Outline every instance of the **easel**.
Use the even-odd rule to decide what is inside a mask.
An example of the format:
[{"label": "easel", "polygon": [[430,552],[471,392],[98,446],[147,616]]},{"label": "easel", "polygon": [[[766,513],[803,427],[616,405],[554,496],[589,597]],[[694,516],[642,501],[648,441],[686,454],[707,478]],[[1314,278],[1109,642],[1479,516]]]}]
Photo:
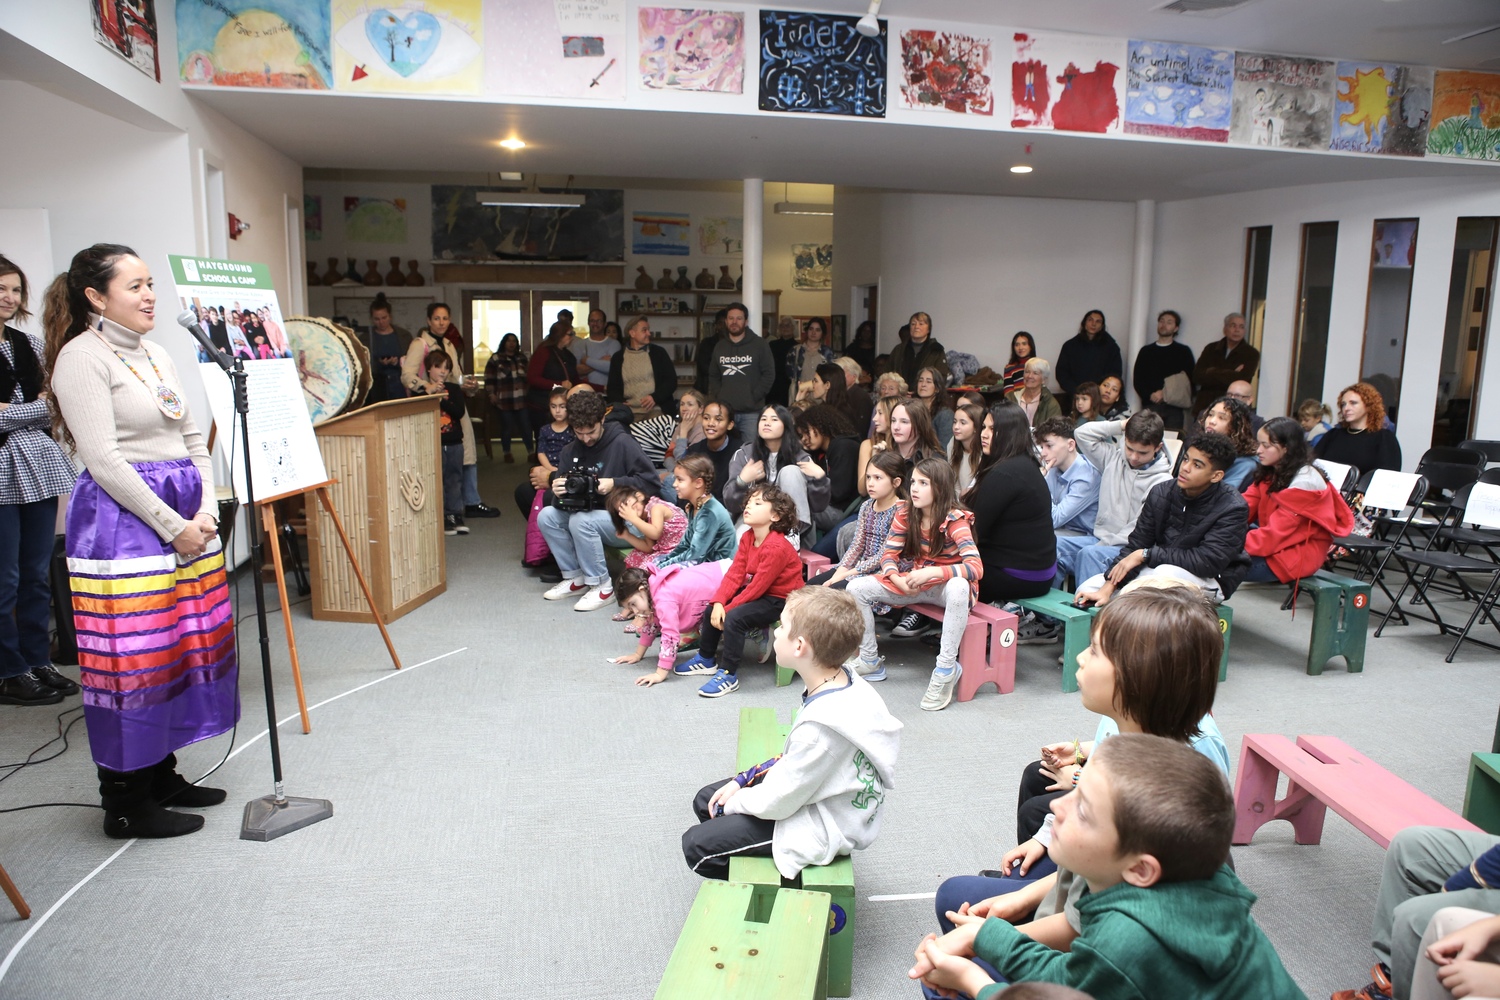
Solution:
[{"label": "easel", "polygon": [[[359,566],[341,521],[326,488],[336,481],[328,480],[323,483],[264,498],[256,498],[267,539],[279,538],[274,502],[298,495],[316,494],[323,508],[330,516],[396,669],[400,669],[402,665],[366,580]],[[292,673],[299,703],[299,708],[304,735],[312,732],[300,670],[300,664],[289,606],[280,546],[272,543],[271,550],[280,605],[286,630]],[[262,585],[258,578],[255,585]]]},{"label": "easel", "polygon": [[30,918],[31,912],[23,897],[2,866],[0,866],[0,886],[15,908],[20,918],[25,920]]}]

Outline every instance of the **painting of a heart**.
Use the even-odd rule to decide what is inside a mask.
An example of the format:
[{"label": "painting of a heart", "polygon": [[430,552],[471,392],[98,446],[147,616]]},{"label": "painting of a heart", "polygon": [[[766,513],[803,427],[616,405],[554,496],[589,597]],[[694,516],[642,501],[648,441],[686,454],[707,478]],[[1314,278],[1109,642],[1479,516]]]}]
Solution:
[{"label": "painting of a heart", "polygon": [[408,77],[420,70],[437,50],[441,40],[442,24],[438,19],[425,11],[376,9],[369,12],[365,20],[365,33],[378,56],[390,69],[403,77]]}]

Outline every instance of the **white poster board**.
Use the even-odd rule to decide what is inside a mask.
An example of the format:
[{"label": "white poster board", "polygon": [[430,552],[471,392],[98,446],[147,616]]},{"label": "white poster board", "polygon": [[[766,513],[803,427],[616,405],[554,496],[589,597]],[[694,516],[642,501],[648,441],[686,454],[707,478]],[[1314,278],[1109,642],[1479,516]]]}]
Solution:
[{"label": "white poster board", "polygon": [[[263,265],[170,255],[180,308],[195,310],[215,345],[243,361],[247,376],[249,451],[256,496],[260,499],[311,488],[327,481],[327,474],[304,397],[296,365],[287,346],[282,316],[268,269]],[[224,449],[230,461],[234,491],[241,504],[250,499],[244,476],[245,441],[242,435],[230,378],[199,349],[200,372]]]}]

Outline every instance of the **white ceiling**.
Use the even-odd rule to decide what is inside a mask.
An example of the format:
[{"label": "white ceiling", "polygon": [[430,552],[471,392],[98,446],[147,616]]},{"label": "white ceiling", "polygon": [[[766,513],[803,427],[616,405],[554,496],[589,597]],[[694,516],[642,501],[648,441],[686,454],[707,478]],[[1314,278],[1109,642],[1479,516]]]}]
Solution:
[{"label": "white ceiling", "polygon": [[[387,171],[478,172],[521,169],[527,173],[712,181],[755,177],[876,189],[1119,200],[1165,200],[1323,182],[1410,177],[1495,177],[1495,165],[1353,154],[1311,153],[1041,132],[989,131],[938,127],[941,118],[922,124],[861,121],[814,115],[731,115],[598,107],[511,105],[469,100],[377,99],[343,94],[248,92],[226,88],[189,92],[307,167]],[[1446,47],[1441,40],[1500,21],[1500,0],[1253,0],[1223,16],[1204,18],[1153,11],[1163,0],[886,0],[881,15],[1219,44],[1242,49],[1481,69],[1488,59],[1500,70],[1500,31]],[[778,6],[863,14],[867,0],[824,0]],[[493,143],[505,134],[523,136],[529,145],[521,155],[502,152]],[[1021,178],[1006,169],[1023,158],[1029,142],[1036,172]]]}]

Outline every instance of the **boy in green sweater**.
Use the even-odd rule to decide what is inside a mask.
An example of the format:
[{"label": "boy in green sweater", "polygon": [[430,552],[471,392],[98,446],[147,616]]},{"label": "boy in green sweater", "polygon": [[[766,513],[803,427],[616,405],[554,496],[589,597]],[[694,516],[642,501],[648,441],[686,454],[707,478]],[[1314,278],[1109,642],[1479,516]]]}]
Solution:
[{"label": "boy in green sweater", "polygon": [[1214,763],[1187,746],[1162,737],[1128,734],[1102,742],[1083,771],[1074,791],[1052,803],[1055,822],[1050,856],[1089,885],[1077,908],[1082,929],[1066,953],[1028,937],[1007,921],[949,912],[956,929],[940,938],[931,934],[920,944],[910,976],[931,988],[991,1000],[1003,989],[973,958],[989,963],[1005,980],[1053,982],[1079,989],[1099,1000],[1143,1000],[1150,997],[1238,1000],[1250,996],[1272,1000],[1305,1000],[1249,912],[1255,898],[1226,865],[1235,817],[1230,789]]}]

